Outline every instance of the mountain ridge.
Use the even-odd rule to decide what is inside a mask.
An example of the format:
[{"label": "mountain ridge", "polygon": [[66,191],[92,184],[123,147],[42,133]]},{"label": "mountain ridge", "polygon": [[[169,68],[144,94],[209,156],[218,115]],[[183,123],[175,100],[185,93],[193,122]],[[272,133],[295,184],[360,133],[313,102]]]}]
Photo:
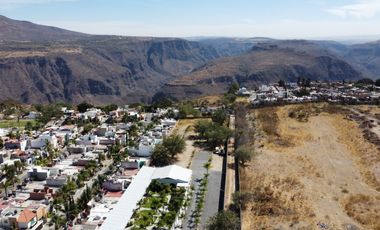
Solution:
[{"label": "mountain ridge", "polygon": [[[375,77],[380,70],[380,65],[378,52],[379,42],[349,46],[331,41],[285,40],[278,40],[267,38],[210,38],[193,41],[177,38],[132,37],[109,35],[90,35],[34,24],[32,30],[25,27],[25,23],[3,17],[0,21],[0,27],[13,32],[9,35],[0,32],[0,100],[11,98],[27,103],[48,103],[60,101],[78,103],[84,100],[97,104],[117,103],[150,102],[157,94],[179,99],[215,93],[223,93],[233,81],[252,87],[258,84],[278,81],[280,79],[292,81],[299,76],[308,77],[314,80],[328,80],[357,79],[361,77]],[[49,36],[42,38],[36,35],[36,31]],[[369,58],[372,62],[366,63]]]}]

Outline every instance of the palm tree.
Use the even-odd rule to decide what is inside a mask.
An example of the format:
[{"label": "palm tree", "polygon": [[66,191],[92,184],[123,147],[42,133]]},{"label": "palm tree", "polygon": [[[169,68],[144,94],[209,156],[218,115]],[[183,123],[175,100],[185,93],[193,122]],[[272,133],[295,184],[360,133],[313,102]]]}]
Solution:
[{"label": "palm tree", "polygon": [[[16,165],[4,165],[2,169],[3,173],[6,175],[5,178],[6,181],[4,185],[2,186],[8,186],[12,185],[13,189],[15,188],[15,184],[20,182],[20,180],[17,175]],[[7,190],[6,188],[5,190]]]},{"label": "palm tree", "polygon": [[20,161],[15,161],[14,164],[15,168],[17,173],[20,174],[24,169],[25,171],[26,166],[24,162]]},{"label": "palm tree", "polygon": [[4,189],[5,198],[6,197],[8,197],[8,189],[6,189],[10,186],[9,185],[7,181],[3,181],[0,183],[0,187]]},{"label": "palm tree", "polygon": [[53,147],[51,143],[46,140],[45,148],[44,148],[45,150],[48,154],[49,163],[51,164],[53,163],[53,159],[55,158],[57,154],[56,151]]},{"label": "palm tree", "polygon": [[206,170],[206,174],[208,175],[209,170],[211,167],[211,162],[210,161],[206,162],[203,166]]}]

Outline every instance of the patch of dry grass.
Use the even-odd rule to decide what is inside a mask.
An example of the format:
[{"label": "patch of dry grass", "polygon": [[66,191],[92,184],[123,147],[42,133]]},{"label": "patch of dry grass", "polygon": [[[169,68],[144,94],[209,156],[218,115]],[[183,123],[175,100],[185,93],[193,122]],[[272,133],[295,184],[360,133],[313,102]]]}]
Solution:
[{"label": "patch of dry grass", "polygon": [[339,142],[345,144],[350,151],[359,158],[358,165],[361,172],[367,183],[368,184],[378,191],[380,191],[380,181],[376,177],[374,173],[375,168],[380,164],[380,156],[379,151],[375,145],[370,143],[364,139],[362,132],[358,125],[355,122],[344,119],[340,116],[336,115],[332,116],[334,127],[338,130],[340,134],[338,138]]},{"label": "patch of dry grass", "polygon": [[302,104],[290,106],[288,107],[289,109],[288,116],[291,118],[295,119],[300,122],[307,122],[311,116],[316,116],[322,113],[335,114],[346,114],[347,110],[343,107],[342,106],[324,103],[308,103],[306,104]]},{"label": "patch of dry grass", "polygon": [[196,105],[200,105],[198,106],[204,105],[215,106],[223,104],[221,103],[222,101],[223,95],[212,95],[210,96],[206,96],[200,97],[196,99],[192,100],[192,102]]},{"label": "patch of dry grass", "polygon": [[278,128],[279,118],[277,114],[277,108],[273,107],[266,107],[268,108],[263,108],[258,110],[257,116],[257,120],[258,120],[261,127],[261,130],[265,132],[268,136],[278,136]]},{"label": "patch of dry grass", "polygon": [[275,229],[272,227],[281,224],[285,224],[289,227],[297,226],[299,227],[311,225],[314,215],[307,200],[302,193],[303,185],[294,177],[281,177],[269,176],[263,173],[259,173],[252,177],[250,173],[243,169],[241,176],[242,180],[242,191],[251,193],[251,198],[246,205],[246,209],[243,213],[244,229]]},{"label": "patch of dry grass", "polygon": [[369,229],[380,230],[380,197],[372,197],[361,194],[356,195],[352,195],[347,198],[344,203],[344,207],[347,214],[354,219],[363,225],[369,228]]}]

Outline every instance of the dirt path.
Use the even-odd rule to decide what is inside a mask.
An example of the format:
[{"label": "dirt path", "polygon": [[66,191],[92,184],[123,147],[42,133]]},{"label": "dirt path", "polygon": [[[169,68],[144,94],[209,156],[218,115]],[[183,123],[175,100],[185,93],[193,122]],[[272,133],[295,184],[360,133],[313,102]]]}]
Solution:
[{"label": "dirt path", "polygon": [[[227,158],[226,179],[225,193],[224,206],[224,210],[228,210],[232,202],[232,196],[236,189],[235,188],[235,168],[234,166],[235,162],[233,154],[234,152],[234,137],[230,137],[228,141],[227,152]],[[231,116],[230,119],[229,127],[233,132],[235,129],[235,116]]]},{"label": "dirt path", "polygon": [[[256,197],[265,197],[265,203],[256,202],[250,203],[243,213],[243,229],[254,229],[259,226],[263,229],[351,229],[355,226],[364,229],[377,229],[379,222],[374,220],[379,218],[380,200],[378,200],[380,193],[367,183],[362,174],[360,159],[344,141],[342,132],[362,132],[358,129],[353,131],[354,126],[350,126],[352,130],[344,130],[338,128],[351,122],[347,120],[343,120],[344,116],[337,114],[322,114],[310,117],[307,122],[300,122],[288,117],[289,107],[281,108],[277,112],[279,120],[278,124],[277,139],[263,137],[261,144],[265,146],[258,149],[261,153],[250,166],[244,169],[242,173],[242,190],[256,193]],[[266,141],[270,139],[270,144]]]},{"label": "dirt path", "polygon": [[177,156],[177,161],[175,164],[182,167],[189,168],[193,157],[195,152],[200,150],[194,146],[194,140],[191,140],[191,136],[195,135],[195,133],[192,127],[199,120],[197,119],[183,119],[178,122],[175,129],[173,130],[173,134],[179,135],[185,137],[186,147],[185,151]]}]

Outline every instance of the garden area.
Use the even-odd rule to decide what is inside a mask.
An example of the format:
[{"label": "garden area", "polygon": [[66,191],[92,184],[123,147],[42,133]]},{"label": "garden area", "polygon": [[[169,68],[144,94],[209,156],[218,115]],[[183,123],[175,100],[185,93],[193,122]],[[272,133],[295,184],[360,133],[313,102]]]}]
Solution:
[{"label": "garden area", "polygon": [[154,179],[149,186],[143,199],[139,202],[138,207],[135,211],[130,222],[128,223],[127,228],[132,230],[143,229],[170,229],[175,222],[177,216],[180,212],[181,208],[185,206],[188,199],[186,199],[186,189],[182,187],[177,187],[173,185],[165,184],[161,183]]},{"label": "garden area", "polygon": [[38,123],[34,120],[1,120],[0,123],[0,128],[26,128],[24,127],[30,126],[32,127],[36,125]]}]

